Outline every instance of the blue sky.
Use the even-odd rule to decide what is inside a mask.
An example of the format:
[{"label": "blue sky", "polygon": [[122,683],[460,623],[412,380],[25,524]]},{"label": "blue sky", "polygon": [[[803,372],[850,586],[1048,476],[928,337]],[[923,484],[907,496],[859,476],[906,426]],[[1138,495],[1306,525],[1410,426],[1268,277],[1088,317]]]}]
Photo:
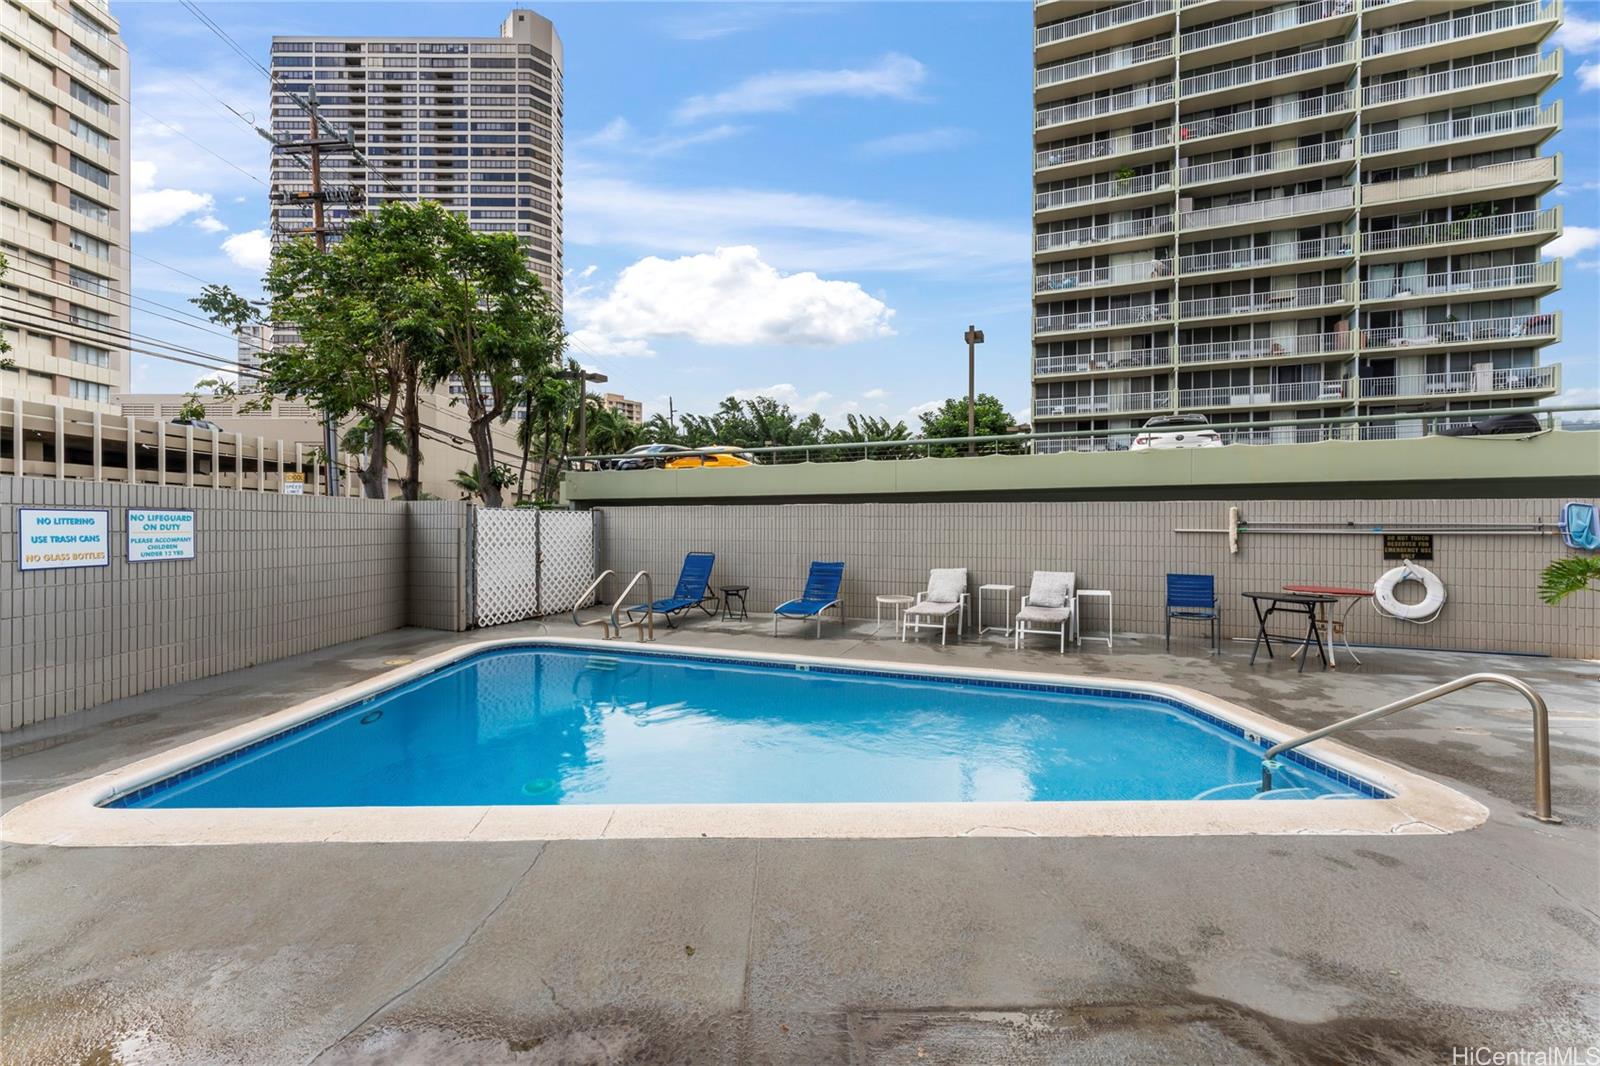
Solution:
[{"label": "blue sky", "polygon": [[[566,55],[566,254],[569,323],[578,359],[611,375],[608,388],[645,401],[649,410],[705,411],[729,393],[764,392],[835,419],[850,410],[899,418],[965,389],[964,328],[973,321],[988,335],[979,355],[979,384],[1025,418],[1028,392],[1031,4],[991,3],[703,4],[572,3],[537,5],[559,27]],[[133,292],[142,299],[185,309],[201,278],[253,289],[265,253],[266,191],[266,146],[225,104],[260,122],[267,113],[267,82],[175,2],[114,2],[133,65],[135,212]],[[1551,147],[1566,154],[1565,220],[1566,289],[1548,302],[1565,313],[1565,341],[1545,359],[1562,361],[1570,400],[1600,400],[1600,1],[1568,0],[1565,130]],[[509,3],[216,3],[201,6],[264,64],[272,34],[495,34]],[[135,311],[134,332],[232,358],[229,339]],[[182,390],[205,371],[136,356],[135,391]]]}]

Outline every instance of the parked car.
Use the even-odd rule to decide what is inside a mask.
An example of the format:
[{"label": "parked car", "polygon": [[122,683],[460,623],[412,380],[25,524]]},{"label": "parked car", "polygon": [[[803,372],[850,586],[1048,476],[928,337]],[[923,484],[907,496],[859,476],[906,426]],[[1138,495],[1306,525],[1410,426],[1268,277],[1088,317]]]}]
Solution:
[{"label": "parked car", "polygon": [[681,445],[652,443],[637,446],[627,451],[622,458],[607,461],[606,466],[611,469],[620,470],[638,470],[664,467],[673,453],[680,453],[688,450]]},{"label": "parked car", "polygon": [[220,433],[227,432],[219,425],[203,418],[189,418],[179,417],[171,420],[171,424],[187,426],[196,429]]},{"label": "parked car", "polygon": [[1222,447],[1225,443],[1218,432],[1210,428],[1208,418],[1202,414],[1161,415],[1149,419],[1133,439],[1130,451],[1163,450],[1215,447]]},{"label": "parked car", "polygon": [[1536,415],[1527,413],[1495,416],[1468,423],[1444,427],[1438,430],[1440,436],[1494,436],[1509,435],[1522,436],[1541,433],[1545,429]]},{"label": "parked car", "polygon": [[699,450],[705,454],[686,455],[670,459],[664,464],[667,469],[723,468],[752,466],[756,464],[755,456],[730,446],[713,446]]}]

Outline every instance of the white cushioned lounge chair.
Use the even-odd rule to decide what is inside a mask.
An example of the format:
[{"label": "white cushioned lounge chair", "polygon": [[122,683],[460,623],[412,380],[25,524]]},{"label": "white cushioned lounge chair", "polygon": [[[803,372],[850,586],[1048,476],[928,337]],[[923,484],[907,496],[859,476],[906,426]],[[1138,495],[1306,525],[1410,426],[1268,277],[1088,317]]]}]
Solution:
[{"label": "white cushioned lounge chair", "polygon": [[1015,650],[1022,647],[1026,636],[1033,634],[1059,635],[1059,650],[1063,654],[1075,623],[1076,589],[1075,572],[1058,572],[1034,571],[1029,592],[1022,598],[1013,633]]},{"label": "white cushioned lounge chair", "polygon": [[969,598],[968,587],[968,572],[966,568],[940,568],[930,571],[928,590],[917,593],[915,602],[902,613],[902,641],[906,640],[910,630],[935,629],[940,631],[942,644],[946,644],[951,620],[956,622],[955,632],[958,640],[964,627]]}]

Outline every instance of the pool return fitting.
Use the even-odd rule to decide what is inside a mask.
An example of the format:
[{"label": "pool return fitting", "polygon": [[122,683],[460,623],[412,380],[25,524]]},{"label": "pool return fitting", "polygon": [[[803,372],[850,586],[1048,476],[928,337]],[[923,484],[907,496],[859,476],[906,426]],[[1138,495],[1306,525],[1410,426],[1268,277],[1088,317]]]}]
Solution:
[{"label": "pool return fitting", "polygon": [[[605,579],[614,575],[614,571],[607,569],[597,576],[594,580],[575,600],[572,612],[573,623],[579,627],[601,625],[603,638],[608,640],[620,638],[622,631],[630,627],[638,629],[638,642],[654,641],[653,616],[655,612],[652,580],[647,572],[641,570],[634,575],[622,592],[614,601],[607,616],[584,621],[579,618],[578,611]],[[644,618],[637,620],[621,621],[619,617],[623,605],[641,578],[645,584]]]},{"label": "pool return fitting", "polygon": [[1535,810],[1525,814],[1541,822],[1559,825],[1562,820],[1552,813],[1547,705],[1542,697],[1526,683],[1508,675],[1493,673],[1477,673],[1467,675],[1329,725],[1294,739],[1274,745],[1263,754],[1261,792],[1271,791],[1275,756],[1331,734],[1378,719],[1475,685],[1489,683],[1509,688],[1523,696],[1533,712]]}]

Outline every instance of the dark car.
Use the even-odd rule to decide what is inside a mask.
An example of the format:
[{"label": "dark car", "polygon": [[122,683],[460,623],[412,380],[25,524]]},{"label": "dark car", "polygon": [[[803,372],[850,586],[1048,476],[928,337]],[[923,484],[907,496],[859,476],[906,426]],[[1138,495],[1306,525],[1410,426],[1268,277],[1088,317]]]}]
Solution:
[{"label": "dark car", "polygon": [[1543,432],[1544,428],[1536,415],[1524,413],[1496,416],[1465,424],[1448,426],[1439,430],[1439,435],[1456,437],[1469,436],[1493,436],[1508,435],[1521,436]]},{"label": "dark car", "polygon": [[625,453],[623,457],[608,461],[607,468],[617,470],[638,470],[664,467],[674,454],[691,450],[680,445],[651,443],[634,447]]},{"label": "dark car", "polygon": [[172,420],[170,424],[188,426],[195,429],[211,431],[219,433],[226,432],[220,425],[203,418],[188,418],[180,417]]}]

